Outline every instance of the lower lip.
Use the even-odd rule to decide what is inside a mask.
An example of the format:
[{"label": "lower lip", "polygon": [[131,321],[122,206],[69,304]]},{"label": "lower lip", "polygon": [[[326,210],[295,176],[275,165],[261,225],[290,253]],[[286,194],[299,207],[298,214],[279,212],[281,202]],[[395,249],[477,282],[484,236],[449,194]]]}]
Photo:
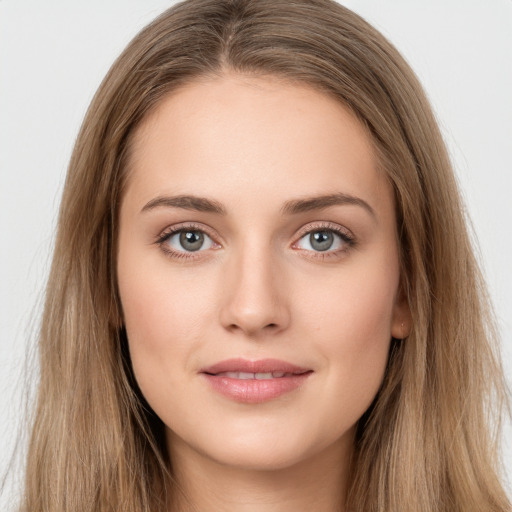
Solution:
[{"label": "lower lip", "polygon": [[284,377],[268,379],[236,379],[223,376],[219,376],[203,373],[205,377],[214,390],[223,395],[237,402],[255,404],[269,401],[300,388],[305,382],[312,372],[311,372]]}]

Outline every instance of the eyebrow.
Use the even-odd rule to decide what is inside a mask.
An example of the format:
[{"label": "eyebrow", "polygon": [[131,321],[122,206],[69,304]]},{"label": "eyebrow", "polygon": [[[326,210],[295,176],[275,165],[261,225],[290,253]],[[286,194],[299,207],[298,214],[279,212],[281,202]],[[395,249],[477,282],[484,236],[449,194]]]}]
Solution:
[{"label": "eyebrow", "polygon": [[226,211],[222,205],[216,201],[202,197],[200,197],[189,195],[180,195],[176,196],[163,196],[155,198],[146,203],[142,209],[141,212],[152,210],[158,207],[167,207],[178,208],[203,212],[225,215]]},{"label": "eyebrow", "polygon": [[358,197],[342,193],[335,193],[307,198],[287,201],[282,208],[282,213],[291,215],[301,213],[327,208],[332,206],[345,205],[352,205],[359,206],[365,209],[373,218],[377,218],[375,211],[366,201]]},{"label": "eyebrow", "polygon": [[[365,201],[358,197],[343,193],[337,193],[287,201],[281,209],[281,213],[287,215],[292,215],[342,205],[355,205],[364,208],[372,217],[376,218],[375,210]],[[223,215],[226,215],[226,211],[222,204],[212,199],[190,195],[180,195],[176,196],[162,196],[154,198],[144,205],[141,212],[149,211],[159,207],[176,208]]]}]

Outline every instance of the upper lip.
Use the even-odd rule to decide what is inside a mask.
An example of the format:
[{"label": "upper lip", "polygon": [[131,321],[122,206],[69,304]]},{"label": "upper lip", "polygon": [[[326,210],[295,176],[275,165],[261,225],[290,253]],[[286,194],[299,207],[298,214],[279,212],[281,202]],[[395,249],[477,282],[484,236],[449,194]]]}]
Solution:
[{"label": "upper lip", "polygon": [[279,372],[299,374],[311,371],[311,369],[302,367],[277,359],[265,359],[253,361],[240,358],[234,358],[222,361],[201,369],[199,373],[205,373],[213,375],[226,372],[268,373],[275,372]]}]

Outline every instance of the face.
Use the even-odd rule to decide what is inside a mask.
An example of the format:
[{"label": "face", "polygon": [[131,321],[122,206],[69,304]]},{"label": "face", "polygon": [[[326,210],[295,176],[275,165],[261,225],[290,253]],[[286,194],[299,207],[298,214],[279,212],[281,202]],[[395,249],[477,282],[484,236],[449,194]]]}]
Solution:
[{"label": "face", "polygon": [[291,85],[275,79],[229,75],[194,83],[170,94],[136,131],[127,184],[121,207],[118,252],[118,283],[134,372],[142,393],[166,427],[170,453],[188,453],[240,468],[284,468],[326,452],[341,453],[352,445],[355,424],[374,399],[383,378],[391,337],[403,337],[408,327],[408,309],[398,295],[399,269],[393,197],[390,185],[379,169],[367,133],[347,108],[331,98],[305,86]]}]

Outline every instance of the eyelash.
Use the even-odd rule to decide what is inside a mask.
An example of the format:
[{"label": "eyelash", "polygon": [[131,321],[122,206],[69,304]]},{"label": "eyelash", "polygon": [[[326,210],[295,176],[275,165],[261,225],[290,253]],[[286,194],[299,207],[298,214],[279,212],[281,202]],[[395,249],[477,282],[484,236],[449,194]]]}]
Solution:
[{"label": "eyelash", "polygon": [[[323,260],[340,257],[351,249],[356,246],[356,241],[350,231],[330,222],[323,222],[315,225],[309,225],[301,229],[296,240],[291,247],[298,251],[310,253],[307,257]],[[216,246],[221,247],[218,243],[214,241],[214,238],[204,226],[192,223],[187,223],[169,227],[162,232],[156,239],[156,243],[166,255],[174,259],[183,259],[192,260],[197,259],[204,250],[192,251],[178,251],[171,249],[167,243],[173,235],[184,232],[199,232],[208,236]],[[340,238],[343,244],[342,248],[336,250],[314,251],[295,247],[304,237],[313,233],[325,231],[333,233]]]}]

